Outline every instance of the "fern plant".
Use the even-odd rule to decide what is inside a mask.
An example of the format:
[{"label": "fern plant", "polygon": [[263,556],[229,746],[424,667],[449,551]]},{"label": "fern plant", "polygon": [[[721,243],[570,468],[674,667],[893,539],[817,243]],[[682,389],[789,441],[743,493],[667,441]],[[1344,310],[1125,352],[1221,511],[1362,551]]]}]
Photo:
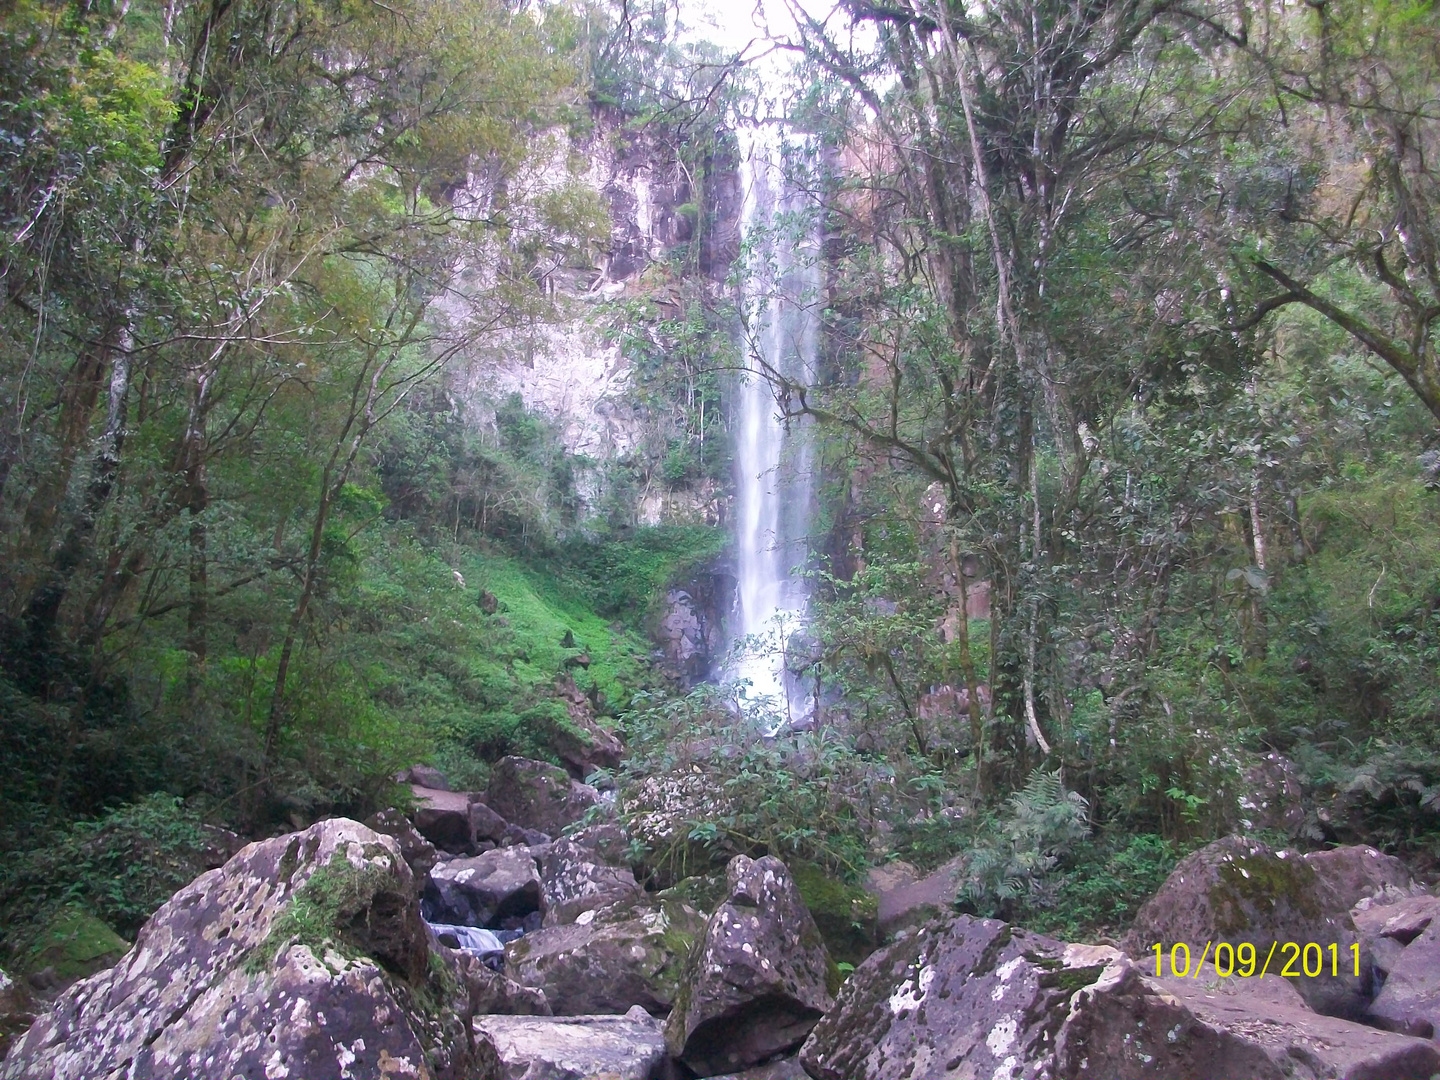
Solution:
[{"label": "fern plant", "polygon": [[1036,769],[1023,788],[1009,796],[1004,817],[996,823],[990,840],[980,842],[970,851],[966,863],[966,879],[957,898],[958,906],[986,916],[1006,916],[1021,904],[1034,907],[1048,906],[1053,890],[1049,878],[1064,850],[1089,834],[1088,802],[1076,792],[1066,790],[1059,773]]}]

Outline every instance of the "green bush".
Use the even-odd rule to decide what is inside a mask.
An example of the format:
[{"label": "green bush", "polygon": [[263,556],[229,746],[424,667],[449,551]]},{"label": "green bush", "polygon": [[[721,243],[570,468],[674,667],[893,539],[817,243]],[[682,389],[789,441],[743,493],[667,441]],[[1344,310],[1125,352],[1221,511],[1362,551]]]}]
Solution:
[{"label": "green bush", "polygon": [[98,820],[77,822],[48,845],[10,856],[0,870],[0,943],[13,951],[66,905],[79,905],[125,936],[131,938],[153,911],[206,868],[210,845],[200,820],[178,799],[159,792],[108,813]]},{"label": "green bush", "polygon": [[637,529],[630,536],[597,541],[579,538],[563,543],[547,567],[565,586],[599,615],[609,618],[622,618],[638,628],[654,602],[671,582],[720,554],[729,540],[726,531],[708,526],[659,526]]},{"label": "green bush", "polygon": [[1027,926],[1070,940],[1092,940],[1097,936],[1118,936],[1132,921],[1139,907],[1157,891],[1186,850],[1179,845],[1154,834],[1120,835],[1112,838],[1081,841],[1067,852],[1050,907],[1024,911],[1022,920]]},{"label": "green bush", "polygon": [[966,881],[957,900],[963,907],[981,915],[1011,918],[1024,907],[1043,908],[1052,905],[1055,889],[1052,875],[1064,854],[1088,834],[1088,804],[1081,796],[1064,788],[1059,772],[1034,771],[1023,789],[1010,795],[1004,815],[996,820],[990,834],[971,850],[966,861]]}]

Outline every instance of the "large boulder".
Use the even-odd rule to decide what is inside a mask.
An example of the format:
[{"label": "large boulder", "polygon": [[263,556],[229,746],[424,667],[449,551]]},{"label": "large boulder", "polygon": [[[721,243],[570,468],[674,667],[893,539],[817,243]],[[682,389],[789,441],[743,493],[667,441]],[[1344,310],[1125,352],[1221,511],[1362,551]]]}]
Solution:
[{"label": "large boulder", "polygon": [[624,1016],[581,1016],[542,1018],[498,1016],[477,1017],[473,1025],[477,1062],[475,1080],[656,1080],[666,1060],[665,1043],[658,1024],[644,1010],[637,1007]]},{"label": "large boulder", "polygon": [[770,855],[755,861],[742,855],[732,859],[727,869],[728,897],[709,919],[686,964],[681,992],[667,1023],[666,1035],[672,1054],[702,1077],[740,1070],[765,1061],[798,1045],[833,1002],[831,986],[839,975],[785,865]]},{"label": "large boulder", "polygon": [[943,1080],[1050,1077],[1056,1080],[1321,1080],[1396,1080],[1430,1076],[1440,1065],[1440,1047],[1311,1012],[1284,979],[1154,979],[1114,948],[1066,944],[995,921],[963,916],[933,923],[875,954],[853,974],[802,1050],[801,1061],[815,1080]]},{"label": "large boulder", "polygon": [[440,863],[432,870],[424,891],[423,912],[430,921],[473,926],[494,926],[507,917],[522,917],[540,909],[542,893],[540,874],[531,848],[523,846],[494,849],[472,858],[459,858]]},{"label": "large boulder", "polygon": [[555,691],[567,710],[569,724],[556,725],[549,741],[551,747],[573,777],[582,780],[598,769],[614,769],[619,766],[624,749],[619,739],[597,723],[595,710],[585,692],[578,688],[572,676],[563,674],[556,678]]},{"label": "large boulder", "polygon": [[250,844],[224,866],[201,875],[155,912],[121,963],[74,986],[15,1044],[0,1070],[4,1080],[94,1080],[124,1077],[181,1080],[197,1077],[301,1077],[316,1080],[385,1075],[387,1079],[463,1077],[470,1070],[468,997],[442,955],[433,966],[430,939],[414,898],[414,882],[396,841],[353,821],[332,818],[299,833]]},{"label": "large boulder", "polygon": [[505,844],[513,828],[506,820],[483,802],[473,798],[469,806],[470,827],[478,847],[488,844],[500,845]]},{"label": "large boulder", "polygon": [[493,766],[485,801],[493,810],[512,823],[557,836],[567,826],[580,820],[601,798],[597,789],[572,779],[563,768],[521,757],[507,756]]},{"label": "large boulder", "polygon": [[1440,917],[1440,910],[1433,906],[1425,910],[1397,916],[1391,930],[1401,938],[1423,922],[1423,927],[1390,962],[1383,986],[1368,1010],[1368,1018],[1391,1030],[1427,1038],[1435,1038],[1440,1032]]},{"label": "large boulder", "polygon": [[412,819],[417,830],[424,838],[445,852],[457,855],[473,854],[476,850],[476,838],[471,819],[471,803],[474,797],[469,793],[430,788],[412,783],[411,789],[416,805]]},{"label": "large boulder", "polygon": [[506,971],[518,983],[541,988],[557,1013],[566,1015],[624,1013],[636,1005],[659,1017],[669,1012],[679,993],[681,974],[694,941],[706,930],[706,918],[679,901],[632,898],[611,906],[583,913],[578,922],[545,928],[512,942],[506,949]]},{"label": "large boulder", "polygon": [[1269,975],[1263,981],[1281,992],[1269,995],[1254,979],[1205,980],[1143,977],[1126,961],[1108,968],[1100,980],[1075,994],[1056,1038],[1055,1080],[1098,1080],[1103,1077],[1172,1080],[1235,1078],[1247,1080],[1410,1080],[1433,1076],[1440,1068],[1440,1047],[1426,1041],[1385,1032],[1340,1018],[1316,1014]]},{"label": "large boulder", "polygon": [[609,865],[601,853],[582,840],[566,837],[552,843],[540,859],[544,926],[557,926],[572,923],[582,914],[640,894],[641,889],[629,867]]},{"label": "large boulder", "polygon": [[400,811],[390,808],[375,813],[365,820],[366,826],[377,832],[394,837],[399,845],[402,856],[410,867],[416,883],[423,883],[439,858],[435,846],[423,837]]},{"label": "large boulder", "polygon": [[1054,1034],[1067,1014],[1069,999],[1080,987],[1095,983],[1119,955],[1114,949],[1074,947],[991,920],[963,916],[950,921],[935,921],[869,957],[846,981],[833,1008],[815,1028],[801,1051],[801,1061],[816,1080],[938,1080],[943,1077],[1014,1077],[1038,1075],[1049,1062]]},{"label": "large boulder", "polygon": [[1293,762],[1282,755],[1272,751],[1265,755],[1245,772],[1243,792],[1237,799],[1239,824],[1247,831],[1262,830],[1280,832],[1292,837],[1300,835],[1305,825],[1306,814],[1299,774]]},{"label": "large boulder", "polygon": [[687,769],[649,775],[622,790],[622,807],[627,824],[635,839],[651,851],[668,853],[666,858],[650,868],[649,887],[664,888],[671,886],[686,876],[722,870],[736,852],[722,836],[718,844],[689,839],[694,822],[719,820],[736,812],[728,797],[697,765]]},{"label": "large boulder", "polygon": [[1313,942],[1326,957],[1332,944],[1343,963],[1323,964],[1319,976],[1299,978],[1297,987],[1309,1006],[1319,1012],[1355,1018],[1363,1014],[1371,982],[1370,957],[1361,949],[1359,976],[1355,975],[1352,946],[1360,942],[1344,898],[1311,863],[1292,851],[1274,851],[1258,842],[1231,836],[1215,842],[1185,857],[1154,896],[1142,906],[1124,944],[1131,957],[1152,962],[1156,943],[1167,958],[1176,944],[1184,944],[1197,965],[1209,946],[1211,956],[1222,941],[1237,947],[1246,942],[1283,973],[1300,974],[1302,949]]},{"label": "large boulder", "polygon": [[938,916],[951,913],[958,893],[965,880],[966,857],[958,856],[927,875],[921,875],[907,863],[893,863],[873,868],[867,877],[866,888],[876,899],[876,916],[879,933],[888,937],[908,927],[914,927]]},{"label": "large boulder", "polygon": [[1302,857],[1346,909],[1351,909],[1363,899],[1371,898],[1388,890],[1407,890],[1414,884],[1411,875],[1404,863],[1367,845],[1353,845],[1309,853]]}]

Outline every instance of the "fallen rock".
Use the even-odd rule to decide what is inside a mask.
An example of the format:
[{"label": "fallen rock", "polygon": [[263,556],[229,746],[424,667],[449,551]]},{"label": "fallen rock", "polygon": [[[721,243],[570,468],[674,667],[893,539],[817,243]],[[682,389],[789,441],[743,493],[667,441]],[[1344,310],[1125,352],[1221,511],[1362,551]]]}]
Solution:
[{"label": "fallen rock", "polygon": [[1408,889],[1413,883],[1410,872],[1403,862],[1366,845],[1354,845],[1308,853],[1302,857],[1315,871],[1317,875],[1333,892],[1346,909],[1352,908],[1363,899],[1372,897],[1388,888]]},{"label": "fallen rock", "polygon": [[[209,871],[175,894],[142,928],[134,948],[114,967],[74,986],[16,1042],[0,1070],[4,1080],[86,1080],[124,1076],[158,1080],[188,1080],[195,1077],[301,1077],[312,1080],[384,1075],[388,1078],[456,1078],[469,1075],[468,1002],[453,971],[432,971],[429,938],[414,898],[414,881],[395,840],[347,819],[331,819],[298,833],[249,845],[221,869]],[[412,1006],[418,995],[431,1003],[424,1011]]]},{"label": "fallen rock", "polygon": [[395,838],[400,848],[401,854],[410,868],[417,883],[423,882],[438,860],[436,848],[417,831],[404,814],[392,808],[380,811],[365,820],[365,825],[375,831]]},{"label": "fallen rock", "polygon": [[990,920],[962,916],[933,923],[875,954],[844,984],[835,1007],[817,1026],[801,1052],[801,1061],[815,1080],[881,1080],[1049,1077],[1059,1080],[1400,1080],[1431,1075],[1440,1065],[1440,1047],[1309,1011],[1284,979],[1153,979],[1139,965],[1109,947],[1069,945]]},{"label": "fallen rock", "polygon": [[[562,838],[550,845],[540,860],[541,871],[542,905],[545,926],[557,926],[574,922],[582,914],[640,894],[641,889],[629,867],[612,866],[600,861],[601,856],[594,848],[573,838]],[[586,1012],[601,1012],[606,1010],[591,1009]]]},{"label": "fallen rock", "polygon": [[514,916],[522,917],[539,910],[542,896],[539,872],[530,848],[517,846],[491,850],[471,858],[459,858],[439,863],[432,871],[423,893],[423,910],[428,921],[486,927],[497,925],[503,919]]},{"label": "fallen rock", "polygon": [[[550,746],[574,778],[582,780],[599,769],[616,769],[619,765],[625,749],[619,739],[597,723],[595,711],[585,692],[579,689],[571,675],[562,673],[555,681],[555,692],[564,704],[569,718],[569,725],[556,725],[550,739]],[[582,667],[589,667],[588,655],[581,664],[581,657],[569,658]]]},{"label": "fallen rock", "polygon": [[552,839],[550,834],[538,830],[526,828],[513,824],[508,824],[500,840],[501,846],[523,846],[535,848],[549,844]]},{"label": "fallen rock", "polygon": [[1399,915],[1395,929],[1402,934],[1424,919],[1425,928],[1409,941],[1391,962],[1383,986],[1368,1010],[1369,1018],[1390,1030],[1433,1040],[1440,1031],[1440,921],[1435,918],[1436,910],[1432,908],[1423,914]]},{"label": "fallen rock", "polygon": [[1244,774],[1243,792],[1238,799],[1239,822],[1247,831],[1262,830],[1282,832],[1291,837],[1298,836],[1304,827],[1306,816],[1298,769],[1287,757],[1273,751],[1266,754]]},{"label": "fallen rock", "polygon": [[409,767],[395,776],[396,782],[406,784],[423,786],[424,788],[448,792],[452,791],[449,782],[440,770],[432,766],[418,764]]},{"label": "fallen rock", "polygon": [[680,902],[636,897],[608,907],[583,913],[578,922],[545,928],[514,941],[506,949],[506,971],[516,982],[542,989],[555,1011],[563,1015],[624,1013],[636,1005],[659,1017],[669,1012],[679,992],[682,971],[694,941],[706,931],[706,917]]},{"label": "fallen rock", "polygon": [[4,971],[0,969],[0,1061],[3,1059],[12,1039],[25,1031],[35,1019],[35,1007],[30,995],[24,986],[13,979]]},{"label": "fallen rock", "polygon": [[830,988],[839,975],[785,865],[770,855],[755,861],[740,854],[727,867],[728,898],[712,916],[686,962],[681,991],[665,1029],[672,1054],[702,1077],[737,1071],[763,1062],[798,1045],[833,1002]]},{"label": "fallen rock", "polygon": [[[1371,954],[1377,983],[1383,983],[1407,946],[1419,936],[1440,914],[1440,899],[1426,893],[1415,895],[1387,890],[1378,896],[1364,899],[1352,909],[1351,915],[1365,949]],[[1389,902],[1377,903],[1382,897]]]},{"label": "fallen rock", "polygon": [[466,855],[475,853],[476,838],[471,822],[471,795],[412,784],[411,789],[417,805],[412,818],[416,829],[424,838],[446,853],[457,855]]},{"label": "fallen rock", "polygon": [[789,1057],[764,1065],[719,1077],[712,1080],[811,1080],[797,1057]]},{"label": "fallen rock", "polygon": [[665,1060],[665,1043],[658,1024],[644,1010],[637,1007],[624,1016],[584,1016],[540,1018],[481,1016],[473,1020],[478,1080],[654,1080]]},{"label": "fallen rock", "polygon": [[1245,979],[1231,979],[1227,988],[1204,980],[1143,978],[1127,961],[1109,967],[1098,981],[1075,994],[1056,1037],[1055,1080],[1098,1080],[1103,1077],[1203,1078],[1259,1080],[1410,1080],[1440,1071],[1440,1047],[1425,1041],[1381,1031],[1343,1019],[1315,1014],[1298,1001],[1269,1000]]},{"label": "fallen rock", "polygon": [[472,799],[468,809],[470,827],[476,843],[488,842],[497,846],[502,845],[511,826],[504,818],[478,799]]},{"label": "fallen rock", "polygon": [[1268,957],[1284,971],[1288,963],[1296,975],[1302,970],[1299,949],[1314,942],[1327,957],[1332,943],[1341,959],[1338,974],[1325,964],[1319,976],[1299,978],[1297,987],[1309,1006],[1319,1012],[1356,1018],[1364,1013],[1371,981],[1371,958],[1361,949],[1359,976],[1354,973],[1352,946],[1360,942],[1343,896],[1309,862],[1294,852],[1273,850],[1254,841],[1232,836],[1215,842],[1185,857],[1154,896],[1142,906],[1124,943],[1127,953],[1144,962],[1158,942],[1167,956],[1175,943],[1187,944],[1193,962],[1198,963],[1208,943],[1227,942],[1234,946],[1250,942],[1260,957]]},{"label": "fallen rock", "polygon": [[485,802],[509,822],[556,836],[568,825],[578,821],[602,799],[594,787],[574,781],[562,768],[522,757],[508,756],[500,760],[493,768]]},{"label": "fallen rock", "polygon": [[553,1011],[543,991],[537,988],[525,986],[492,969],[472,954],[447,950],[447,954],[452,961],[469,1000],[470,1012],[473,1016],[502,1015],[551,1016]]},{"label": "fallen rock", "polygon": [[[988,919],[964,916],[931,923],[873,955],[844,982],[835,1005],[815,1028],[801,1050],[800,1061],[816,1080],[938,1080],[942,1077],[1032,1077],[1050,1068],[1054,1034],[1065,1018],[1074,992],[1099,980],[1108,966],[1122,960],[1117,950],[1101,947],[1074,947]],[[1112,1080],[1111,1074],[1098,1070],[1095,1080]]]},{"label": "fallen rock", "polygon": [[879,933],[888,938],[904,928],[918,926],[938,916],[951,914],[956,897],[965,879],[965,856],[959,856],[949,861],[933,872],[922,877],[907,863],[899,862],[873,868],[867,877],[866,890],[876,897],[876,919]]}]

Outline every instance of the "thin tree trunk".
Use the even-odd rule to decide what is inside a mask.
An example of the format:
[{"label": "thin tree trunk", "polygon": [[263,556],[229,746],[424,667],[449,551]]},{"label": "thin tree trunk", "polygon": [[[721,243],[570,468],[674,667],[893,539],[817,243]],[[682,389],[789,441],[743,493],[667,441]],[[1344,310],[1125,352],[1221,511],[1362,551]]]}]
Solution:
[{"label": "thin tree trunk", "polygon": [[111,349],[112,330],[105,333],[102,345],[85,347],[68,372],[60,393],[60,411],[55,431],[59,451],[54,467],[45,470],[26,507],[23,525],[23,535],[30,550],[44,556],[74,470],[75,463],[90,427],[102,384],[106,358]]},{"label": "thin tree trunk", "polygon": [[976,795],[983,795],[985,788],[983,776],[983,735],[984,729],[978,685],[970,643],[968,605],[968,586],[959,555],[957,541],[952,537],[950,544],[950,557],[957,579],[960,602],[960,610],[957,622],[957,640],[959,647],[959,659],[967,693],[967,708],[970,725],[976,777]]},{"label": "thin tree trunk", "polygon": [[109,351],[111,355],[109,392],[106,427],[98,445],[89,486],[80,509],[72,520],[64,540],[56,553],[44,578],[34,591],[27,606],[26,619],[31,648],[37,656],[49,652],[59,611],[66,597],[72,577],[90,549],[98,521],[119,476],[124,442],[131,366],[135,343],[133,316],[131,312]]},{"label": "thin tree trunk", "polygon": [[[1036,583],[1032,583],[1032,595],[1029,602],[1025,663],[1023,680],[1024,710],[1030,736],[1044,756],[1050,756],[1051,748],[1040,728],[1036,711],[1034,687],[1037,651],[1039,598],[1036,592]],[[1029,481],[1032,516],[1031,561],[1037,578],[1040,570],[1042,522],[1038,492],[1037,465],[1032,442],[1029,448]]]}]

